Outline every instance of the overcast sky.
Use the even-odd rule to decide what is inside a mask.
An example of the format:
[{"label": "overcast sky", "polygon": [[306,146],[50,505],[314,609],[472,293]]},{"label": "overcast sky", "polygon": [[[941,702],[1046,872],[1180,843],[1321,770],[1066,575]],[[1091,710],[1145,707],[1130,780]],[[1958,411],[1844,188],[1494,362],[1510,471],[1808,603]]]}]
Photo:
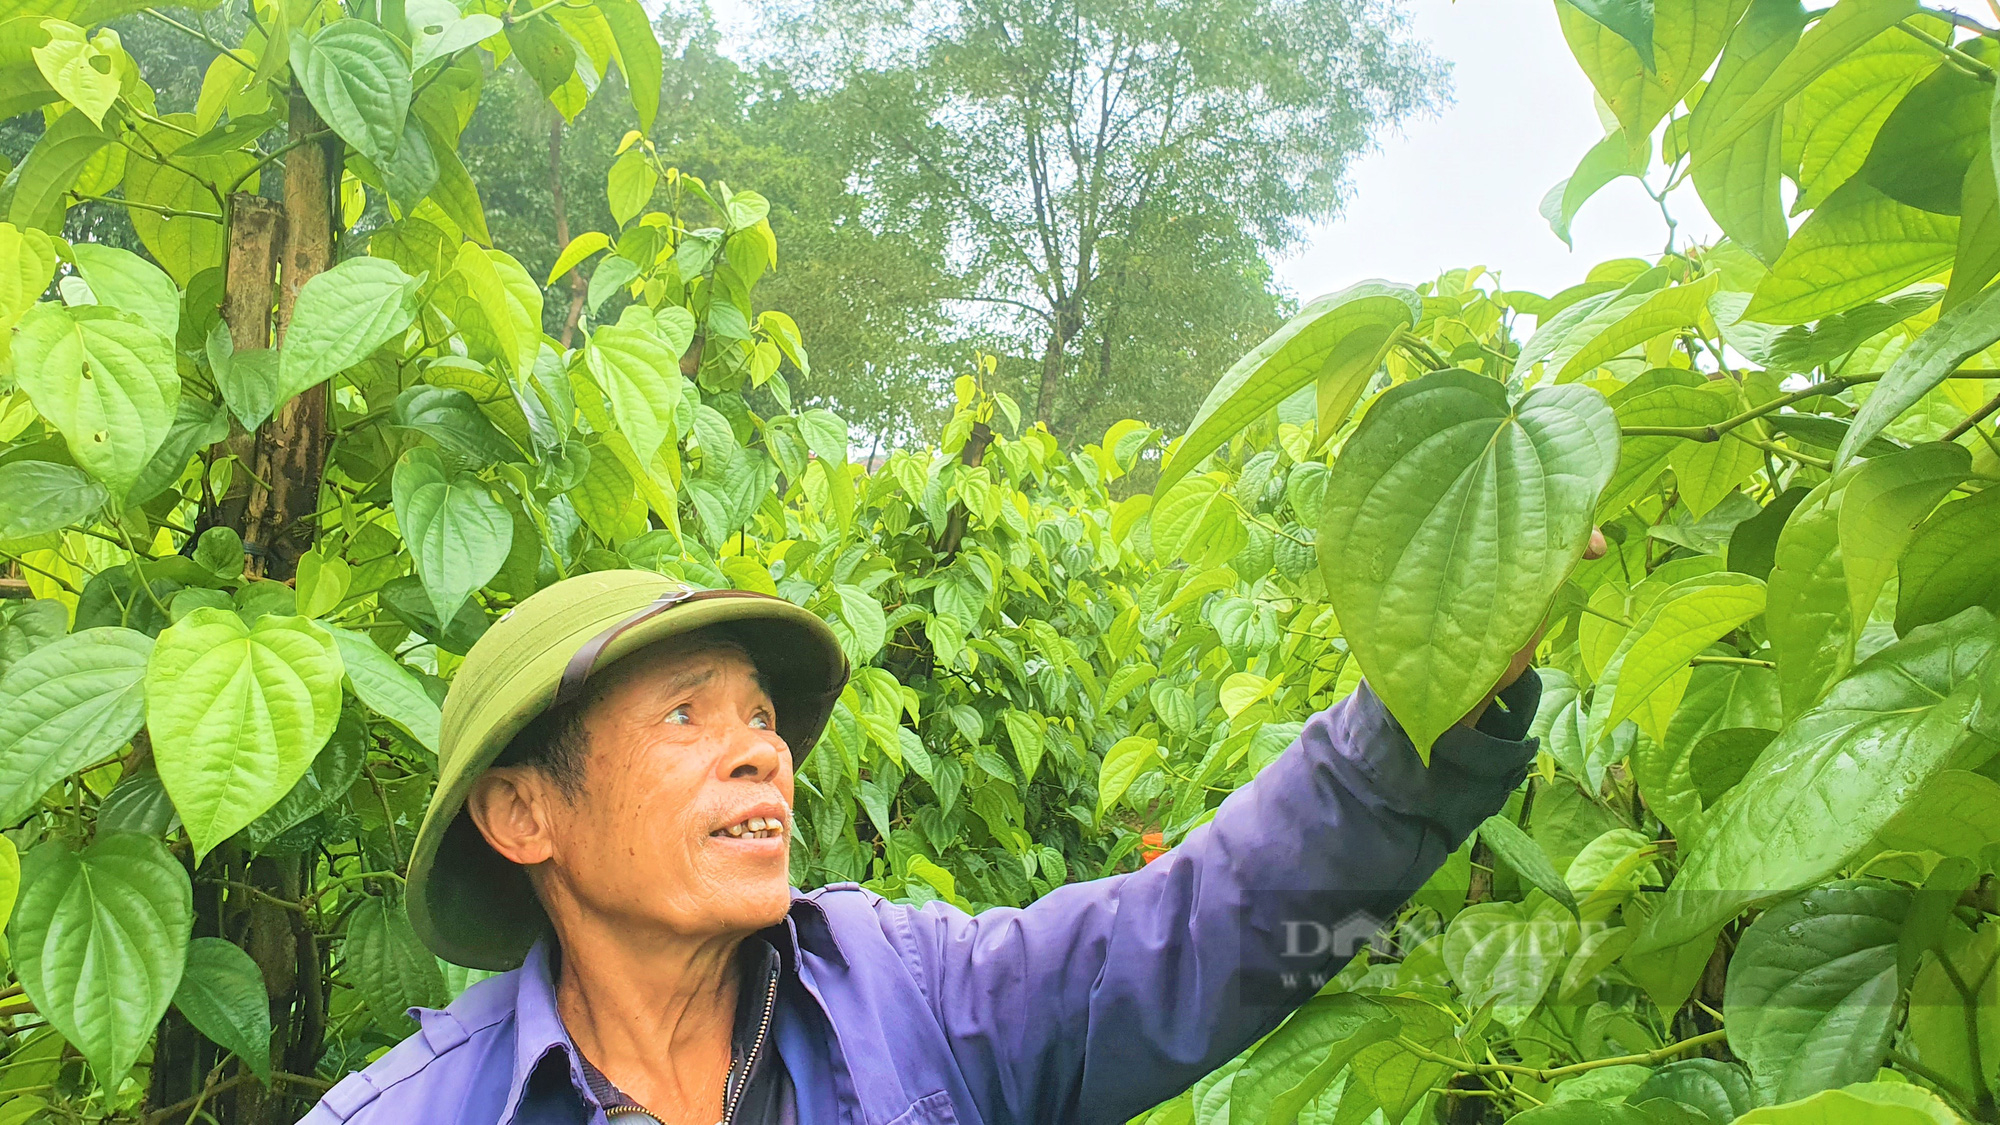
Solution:
[{"label": "overcast sky", "polygon": [[[1421,37],[1452,66],[1452,103],[1434,117],[1409,121],[1358,165],[1351,204],[1339,219],[1316,228],[1307,245],[1276,262],[1278,277],[1303,300],[1371,276],[1416,283],[1453,267],[1481,265],[1500,272],[1507,286],[1549,293],[1580,281],[1591,264],[1612,257],[1657,255],[1664,248],[1667,230],[1659,208],[1632,179],[1621,179],[1593,196],[1573,225],[1574,252],[1560,242],[1537,211],[1542,198],[1603,135],[1589,83],[1567,50],[1551,3],[1541,0],[1405,0]],[[1683,239],[1713,240],[1717,233],[1690,187],[1668,199]]]}]

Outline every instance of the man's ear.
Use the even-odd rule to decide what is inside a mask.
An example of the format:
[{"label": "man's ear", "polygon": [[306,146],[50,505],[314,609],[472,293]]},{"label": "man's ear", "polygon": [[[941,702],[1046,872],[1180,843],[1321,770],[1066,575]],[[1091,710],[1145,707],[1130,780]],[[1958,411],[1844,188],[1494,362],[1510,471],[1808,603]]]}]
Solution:
[{"label": "man's ear", "polygon": [[554,848],[551,818],[552,793],[546,777],[531,766],[505,766],[489,768],[476,780],[465,806],[487,843],[504,858],[526,867],[552,859]]}]

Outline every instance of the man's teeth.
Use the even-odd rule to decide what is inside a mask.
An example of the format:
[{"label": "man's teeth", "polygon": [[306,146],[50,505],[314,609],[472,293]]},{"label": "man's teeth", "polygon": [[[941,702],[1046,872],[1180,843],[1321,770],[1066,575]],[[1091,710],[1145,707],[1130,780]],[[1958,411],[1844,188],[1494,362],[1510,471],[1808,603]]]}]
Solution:
[{"label": "man's teeth", "polygon": [[770,838],[780,835],[783,830],[783,824],[779,819],[754,816],[742,822],[726,827],[722,832],[733,838]]}]

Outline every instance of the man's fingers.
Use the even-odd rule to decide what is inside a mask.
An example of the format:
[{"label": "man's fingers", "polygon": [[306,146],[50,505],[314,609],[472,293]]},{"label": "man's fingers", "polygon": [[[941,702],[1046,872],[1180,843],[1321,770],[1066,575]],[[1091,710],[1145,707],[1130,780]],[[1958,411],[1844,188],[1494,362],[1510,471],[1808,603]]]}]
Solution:
[{"label": "man's fingers", "polygon": [[1592,560],[1601,558],[1608,552],[1608,545],[1601,529],[1593,527],[1589,541],[1583,555],[1584,560]]}]

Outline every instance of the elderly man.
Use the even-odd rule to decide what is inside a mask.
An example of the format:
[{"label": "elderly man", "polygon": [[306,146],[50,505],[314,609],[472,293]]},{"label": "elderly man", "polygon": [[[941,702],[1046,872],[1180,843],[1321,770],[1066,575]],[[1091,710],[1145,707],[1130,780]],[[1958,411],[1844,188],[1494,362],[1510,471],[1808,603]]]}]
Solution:
[{"label": "elderly man", "polygon": [[525,600],[473,646],[445,701],[439,782],[410,866],[408,911],[418,934],[443,959],[505,973],[474,985],[443,1011],[418,1010],[421,1031],[330,1091],[306,1122],[536,1125],[655,1121],[665,1125],[1115,1125],[1186,1087],[1270,1030],[1353,951],[1348,943],[1299,936],[1348,932],[1354,919],[1388,918],[1522,779],[1535,750],[1525,736],[1541,688],[1521,655],[1485,705],[1436,742],[1428,768],[1367,686],[1307,723],[1297,742],[1168,855],[1136,872],[1062,887],[1030,906],[969,915],[943,904],[897,905],[851,883],[799,893],[787,881],[795,764],[817,740],[849,672],[833,634],[816,616],[785,601],[742,592],[693,590],[656,574],[624,570],[569,578]]}]

